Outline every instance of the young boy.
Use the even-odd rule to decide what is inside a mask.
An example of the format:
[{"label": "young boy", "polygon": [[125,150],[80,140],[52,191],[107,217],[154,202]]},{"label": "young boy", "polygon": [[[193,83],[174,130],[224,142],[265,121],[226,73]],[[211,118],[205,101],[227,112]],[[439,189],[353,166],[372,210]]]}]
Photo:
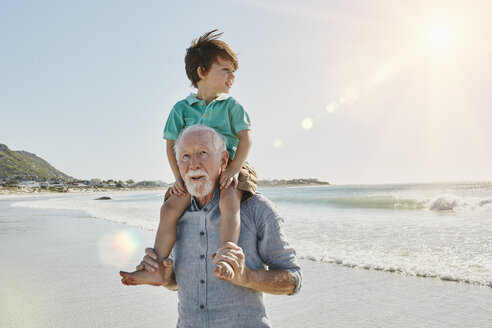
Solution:
[{"label": "young boy", "polygon": [[[197,91],[175,105],[169,115],[164,131],[164,137],[167,141],[167,157],[176,181],[166,194],[166,199],[161,208],[160,221],[154,247],[159,263],[170,254],[176,239],[177,222],[190,203],[191,199],[180,174],[174,150],[174,144],[180,133],[185,127],[200,124],[214,128],[226,138],[229,155],[229,164],[220,177],[220,196],[219,205],[221,216],[219,231],[222,244],[229,241],[238,243],[240,228],[240,203],[253,195],[256,189],[257,178],[254,169],[245,162],[251,146],[251,128],[249,116],[235,99],[226,96],[233,84],[238,64],[236,55],[226,43],[217,39],[223,34],[213,30],[194,40],[188,49],[185,59],[186,74]],[[215,272],[216,276],[224,280],[232,280],[235,273],[227,262],[218,262]],[[144,270],[135,272],[135,278],[149,274]]]}]

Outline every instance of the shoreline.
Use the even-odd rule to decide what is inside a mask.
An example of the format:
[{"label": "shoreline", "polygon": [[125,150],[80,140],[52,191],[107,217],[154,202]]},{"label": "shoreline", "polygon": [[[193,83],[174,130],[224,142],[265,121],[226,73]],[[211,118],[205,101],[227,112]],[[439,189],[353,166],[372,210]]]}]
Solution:
[{"label": "shoreline", "polygon": [[[170,187],[152,187],[130,188],[109,188],[105,189],[99,188],[91,188],[83,189],[69,188],[67,191],[59,192],[41,189],[28,190],[24,190],[16,188],[5,188],[0,189],[0,199],[5,199],[9,196],[25,195],[26,196],[57,196],[71,194],[80,194],[103,193],[114,193],[137,192],[161,191],[164,192]],[[287,185],[268,185],[258,186],[258,188],[263,188],[267,189],[274,188],[288,188],[311,187],[323,187],[334,186],[330,184],[289,184]]]},{"label": "shoreline", "polygon": [[[78,211],[83,211],[84,215],[100,220],[103,220],[148,231],[156,231],[157,227],[147,222],[136,224],[132,221],[119,220],[115,212],[116,220],[114,216],[107,216],[108,211],[102,213],[97,211],[87,210],[93,206],[87,207],[87,204],[81,207],[76,205],[65,207],[63,203],[71,197],[77,197],[78,200],[76,204],[81,204],[80,199],[86,202],[99,201],[99,198],[108,197],[108,201],[121,201],[123,195],[128,194],[140,197],[139,194],[154,193],[160,197],[165,191],[155,188],[148,188],[144,189],[138,188],[138,189],[94,191],[84,192],[62,193],[55,192],[29,193],[6,195],[0,195],[0,200],[9,200],[23,202],[27,201],[33,203],[24,205],[20,204],[19,208],[37,208],[45,210]],[[329,264],[349,268],[361,269],[365,271],[374,271],[397,274],[412,277],[419,277],[429,279],[436,279],[442,281],[467,284],[492,288],[492,280],[472,280],[457,276],[442,274],[435,274],[431,271],[418,271],[405,269],[405,268],[382,266],[365,262],[361,263],[356,263],[352,261],[346,261],[338,258],[322,257],[316,257],[309,254],[298,258],[311,262]],[[41,200],[42,206],[32,205]],[[54,204],[47,201],[52,199],[57,201]],[[103,200],[101,204],[107,201]]]},{"label": "shoreline", "polygon": [[74,188],[70,188],[66,191],[60,192],[52,191],[44,189],[29,189],[25,190],[16,188],[15,187],[9,188],[3,187],[5,188],[0,189],[0,196],[7,195],[34,195],[38,194],[49,195],[77,194],[82,193],[92,193],[115,192],[115,193],[122,192],[149,191],[155,191],[164,190],[164,191],[169,187],[152,187],[130,188],[109,188],[105,189],[101,188],[79,188],[81,189]]}]

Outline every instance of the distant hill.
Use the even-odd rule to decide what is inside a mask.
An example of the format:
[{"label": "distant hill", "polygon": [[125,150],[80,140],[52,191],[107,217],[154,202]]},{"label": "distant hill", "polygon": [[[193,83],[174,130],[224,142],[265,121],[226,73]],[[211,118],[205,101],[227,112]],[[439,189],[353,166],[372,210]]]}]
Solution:
[{"label": "distant hill", "polygon": [[0,179],[7,180],[31,180],[35,181],[56,180],[71,181],[73,178],[56,169],[46,161],[32,153],[24,151],[12,151],[5,144],[0,144]]}]

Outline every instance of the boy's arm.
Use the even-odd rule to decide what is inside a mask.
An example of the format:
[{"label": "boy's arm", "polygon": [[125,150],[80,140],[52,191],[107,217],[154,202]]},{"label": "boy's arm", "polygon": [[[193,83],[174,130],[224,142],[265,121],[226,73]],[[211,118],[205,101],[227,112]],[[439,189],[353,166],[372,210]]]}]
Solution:
[{"label": "boy's arm", "polygon": [[178,195],[181,195],[186,194],[187,191],[185,187],[184,182],[180,174],[175,154],[174,149],[175,140],[167,139],[166,140],[166,152],[170,166],[171,168],[176,181],[173,187],[172,191]]},{"label": "boy's arm", "polygon": [[[221,188],[227,188],[234,181],[234,187],[237,187],[237,176],[242,166],[246,160],[252,145],[252,134],[250,129],[246,129],[238,132],[237,135],[239,140],[236,152],[234,159],[230,162],[225,171],[221,173],[220,184]],[[235,182],[233,178],[236,177]]]}]

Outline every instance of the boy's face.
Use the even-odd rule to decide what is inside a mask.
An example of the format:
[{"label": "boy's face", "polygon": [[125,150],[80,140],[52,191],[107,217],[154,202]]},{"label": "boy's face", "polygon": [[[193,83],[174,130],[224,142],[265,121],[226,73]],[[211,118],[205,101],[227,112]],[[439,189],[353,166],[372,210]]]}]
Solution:
[{"label": "boy's face", "polygon": [[200,75],[199,88],[202,86],[207,89],[215,93],[228,93],[234,82],[234,69],[233,65],[230,61],[217,57],[216,61],[212,65],[206,74]]}]

